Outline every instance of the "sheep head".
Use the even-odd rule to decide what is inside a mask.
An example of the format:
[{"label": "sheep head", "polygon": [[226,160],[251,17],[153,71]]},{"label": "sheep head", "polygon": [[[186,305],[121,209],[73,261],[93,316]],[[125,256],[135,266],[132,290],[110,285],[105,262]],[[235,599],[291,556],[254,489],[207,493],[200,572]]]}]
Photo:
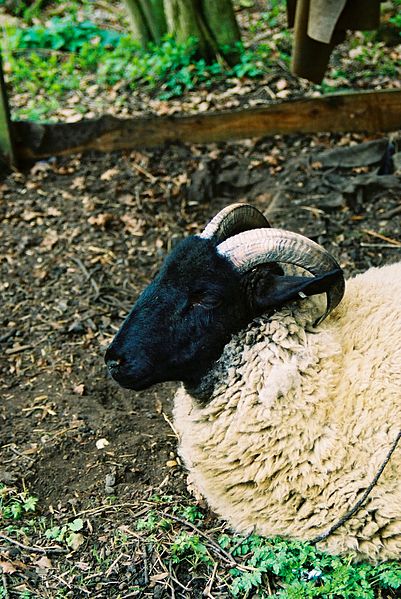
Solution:
[{"label": "sheep head", "polygon": [[[112,376],[121,386],[139,391],[157,383],[170,380],[183,382],[190,389],[196,388],[221,354],[225,345],[233,334],[248,324],[255,316],[272,311],[297,298],[327,292],[328,306],[323,318],[341,301],[344,285],[342,272],[335,260],[318,245],[298,235],[270,227],[264,216],[252,206],[236,204],[221,211],[209,224],[201,235],[188,238],[180,242],[165,260],[158,275],[139,297],[107,351],[105,359]],[[316,276],[310,277],[285,275],[278,262],[297,264]]]}]

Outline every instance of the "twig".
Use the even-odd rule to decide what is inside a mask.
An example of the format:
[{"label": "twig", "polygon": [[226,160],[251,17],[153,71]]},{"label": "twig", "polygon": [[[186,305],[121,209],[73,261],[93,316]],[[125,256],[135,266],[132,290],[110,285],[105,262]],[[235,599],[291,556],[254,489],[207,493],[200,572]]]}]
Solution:
[{"label": "twig", "polygon": [[34,347],[30,344],[28,345],[24,345],[10,348],[5,350],[5,354],[8,355],[13,355],[33,348]]},{"label": "twig", "polygon": [[171,421],[165,413],[166,412],[162,412],[163,417],[164,419],[170,427],[177,439],[180,440],[180,436],[176,429]]},{"label": "twig", "polygon": [[8,587],[6,575],[1,566],[0,565],[0,569],[2,577],[3,595],[4,599],[9,599],[10,597],[8,589]]},{"label": "twig", "polygon": [[361,497],[351,509],[333,525],[330,529],[311,540],[310,543],[315,544],[325,540],[341,526],[345,523],[357,512],[367,499],[373,488],[376,484],[395,450],[401,438],[401,429],[387,454],[385,459],[372,481]]},{"label": "twig", "polygon": [[13,329],[1,336],[0,337],[0,343],[2,343],[13,337],[18,331],[18,330],[19,329],[15,328]]},{"label": "twig", "polygon": [[400,246],[387,243],[372,243],[360,242],[360,247],[372,248],[381,249],[387,249],[400,250],[401,248],[401,244]]},{"label": "twig", "polygon": [[381,214],[380,217],[380,218],[385,219],[389,219],[401,213],[401,205],[398,206],[392,209],[387,212]]},{"label": "twig", "polygon": [[[175,592],[174,587],[171,583],[170,585],[171,593],[171,599],[175,599]],[[168,569],[170,578],[173,579],[172,572],[172,568],[171,561],[169,561],[169,567]]]},{"label": "twig", "polygon": [[[131,503],[125,502],[127,503],[120,503],[112,505],[108,505],[100,506],[96,508],[92,508],[87,510],[83,510],[75,514],[75,518],[84,515],[96,515],[108,510],[115,511],[120,508],[134,508],[139,506],[137,504]],[[147,508],[142,508],[133,514],[135,518],[147,512]]]},{"label": "twig", "polygon": [[79,258],[72,257],[72,259],[77,265],[85,276],[86,280],[90,282],[96,294],[96,300],[100,293],[99,287],[92,277],[93,277],[94,272],[89,272],[86,267],[83,263]]},{"label": "twig", "polygon": [[148,586],[149,582],[149,577],[148,558],[146,546],[144,543],[142,547],[143,554],[144,574],[144,585]]},{"label": "twig", "polygon": [[120,553],[118,556],[109,567],[107,570],[105,574],[106,578],[108,578],[111,574],[114,568],[118,563],[124,556],[124,553]]},{"label": "twig", "polygon": [[157,182],[157,178],[148,171],[139,165],[135,163],[133,163],[132,166],[135,170],[146,177],[153,183]]},{"label": "twig", "polygon": [[184,586],[173,574],[173,570],[172,565],[170,560],[169,565],[169,572],[171,580],[173,581],[180,586],[183,590],[187,592],[191,590],[190,586]]},{"label": "twig", "polygon": [[367,229],[362,229],[362,232],[373,237],[377,238],[390,244],[394,246],[401,247],[401,242],[397,240],[393,239],[381,234],[371,230]]},{"label": "twig", "polygon": [[160,513],[167,518],[170,518],[192,529],[198,534],[207,540],[214,549],[232,566],[237,565],[237,563],[233,556],[231,555],[222,548],[212,539],[205,533],[193,524],[179,517],[174,515],[167,512],[161,511]]},{"label": "twig", "polygon": [[217,571],[218,565],[217,561],[214,565],[213,571],[209,580],[203,592],[203,596],[208,598],[209,599],[214,599],[211,593],[211,591]]},{"label": "twig", "polygon": [[19,451],[14,447],[11,444],[10,446],[10,450],[15,454],[32,462],[32,463],[35,462],[35,459]]},{"label": "twig", "polygon": [[27,551],[45,554],[48,553],[68,553],[65,549],[58,547],[46,547],[32,546],[26,545],[1,533],[0,538],[23,549]]}]

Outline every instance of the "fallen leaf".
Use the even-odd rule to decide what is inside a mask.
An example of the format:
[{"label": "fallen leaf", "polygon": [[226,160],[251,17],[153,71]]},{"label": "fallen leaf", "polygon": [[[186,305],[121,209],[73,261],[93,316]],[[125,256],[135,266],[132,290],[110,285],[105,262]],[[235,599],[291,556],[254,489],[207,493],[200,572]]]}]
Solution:
[{"label": "fallen leaf", "polygon": [[70,189],[76,189],[81,190],[85,188],[85,177],[83,176],[77,176],[79,177],[75,177],[70,187],[72,188]]},{"label": "fallen leaf", "polygon": [[143,229],[145,223],[143,220],[134,218],[128,215],[123,215],[120,220],[124,223],[125,227],[130,234],[136,236],[142,236],[144,232]]},{"label": "fallen leaf", "polygon": [[88,222],[90,224],[94,226],[100,227],[104,227],[115,218],[114,217],[111,213],[101,213],[97,215],[89,217]]},{"label": "fallen leaf", "polygon": [[37,212],[28,210],[24,210],[22,214],[22,218],[24,221],[29,222],[40,216],[42,216],[42,213]]},{"label": "fallen leaf", "polygon": [[34,562],[35,565],[42,569],[50,569],[54,568],[53,564],[47,556],[42,556],[42,557]]},{"label": "fallen leaf", "polygon": [[80,533],[77,533],[73,532],[68,536],[67,541],[67,543],[70,548],[74,551],[78,549],[84,542],[85,540],[84,536]]},{"label": "fallen leaf", "polygon": [[275,85],[277,90],[281,91],[287,88],[288,87],[288,83],[287,80],[282,78],[277,81]]},{"label": "fallen leaf", "polygon": [[49,207],[47,210],[47,215],[53,217],[57,217],[62,215],[60,214],[62,214],[60,210],[54,207]]},{"label": "fallen leaf", "polygon": [[14,565],[13,563],[5,561],[0,561],[0,571],[5,574],[11,574],[17,571],[17,569]]},{"label": "fallen leaf", "polygon": [[51,230],[47,232],[40,245],[41,251],[47,251],[52,249],[56,244],[59,240],[59,236],[57,232],[53,230]]},{"label": "fallen leaf", "polygon": [[100,177],[101,180],[105,181],[109,181],[115,176],[118,174],[119,174],[119,170],[116,168],[111,168],[102,173],[102,174]]}]

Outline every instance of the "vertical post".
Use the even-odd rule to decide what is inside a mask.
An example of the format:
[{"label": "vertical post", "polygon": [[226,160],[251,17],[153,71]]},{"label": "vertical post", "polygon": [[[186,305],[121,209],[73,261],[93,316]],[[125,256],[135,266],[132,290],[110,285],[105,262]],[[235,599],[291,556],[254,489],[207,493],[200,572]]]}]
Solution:
[{"label": "vertical post", "polygon": [[12,133],[12,127],[5,83],[3,75],[1,52],[0,54],[0,161],[4,162],[9,166],[16,166],[16,159],[13,142]]}]

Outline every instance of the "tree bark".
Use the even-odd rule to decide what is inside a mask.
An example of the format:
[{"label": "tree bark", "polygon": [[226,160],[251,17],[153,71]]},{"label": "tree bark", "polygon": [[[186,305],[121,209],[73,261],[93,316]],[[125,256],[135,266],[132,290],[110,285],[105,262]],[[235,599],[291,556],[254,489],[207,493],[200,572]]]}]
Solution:
[{"label": "tree bark", "polygon": [[132,30],[135,37],[143,47],[152,42],[159,43],[166,32],[170,33],[178,43],[186,43],[190,37],[197,38],[199,46],[198,54],[208,62],[212,62],[219,56],[223,56],[230,66],[237,63],[240,56],[236,46],[241,39],[232,4],[232,0],[124,0],[129,16]]},{"label": "tree bark", "polygon": [[230,66],[237,63],[239,59],[238,45],[241,41],[241,37],[238,25],[235,16],[231,0],[202,0],[202,7],[204,19],[210,32],[211,31],[215,41],[220,51]]},{"label": "tree bark", "polygon": [[202,19],[202,15],[196,6],[194,0],[164,0],[164,6],[167,23],[168,31],[179,43],[186,43],[190,37],[196,37],[199,43],[199,54],[209,62],[213,60],[216,56],[217,48]]},{"label": "tree bark", "polygon": [[148,43],[152,41],[152,36],[147,23],[146,18],[143,12],[140,0],[123,0],[127,8],[130,24],[133,35],[135,39],[139,42],[141,46],[145,48]]},{"label": "tree bark", "polygon": [[0,163],[5,161],[8,166],[16,166],[16,161],[14,149],[13,131],[10,116],[6,87],[3,76],[2,61],[0,54]]},{"label": "tree bark", "polygon": [[163,0],[139,0],[143,15],[145,16],[147,26],[155,43],[160,43],[162,38],[167,32],[167,24],[164,9]]}]

